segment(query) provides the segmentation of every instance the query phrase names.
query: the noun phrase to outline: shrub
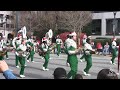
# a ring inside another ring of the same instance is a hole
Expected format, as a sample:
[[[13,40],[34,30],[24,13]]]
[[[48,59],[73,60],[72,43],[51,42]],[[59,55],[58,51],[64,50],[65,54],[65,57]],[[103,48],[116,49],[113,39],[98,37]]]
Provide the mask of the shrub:
[[[96,46],[98,42],[102,42],[101,43],[103,47],[106,43],[107,41],[110,46],[112,42],[112,39],[108,38],[106,39],[95,39],[91,40],[94,41],[95,46]],[[117,39],[116,43],[117,43],[118,46],[120,43],[120,39]]]
[[[110,46],[111,44],[111,39],[95,39],[93,40],[95,45],[96,46],[98,42],[102,42],[101,43],[103,47],[106,43],[107,41]]]

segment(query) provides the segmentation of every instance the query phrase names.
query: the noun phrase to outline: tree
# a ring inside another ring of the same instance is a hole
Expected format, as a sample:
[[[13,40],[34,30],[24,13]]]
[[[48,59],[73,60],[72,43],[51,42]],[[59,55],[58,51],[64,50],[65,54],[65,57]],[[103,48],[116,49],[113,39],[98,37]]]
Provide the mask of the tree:
[[[26,26],[28,31],[35,31],[40,32],[41,35],[38,36],[43,37],[48,30],[51,29],[52,29],[54,33],[58,33],[58,30],[60,34],[61,30],[72,31],[76,31],[79,35],[81,31],[84,26],[91,21],[92,17],[92,15],[90,11],[19,11],[19,28],[24,27],[22,26]],[[15,10],[13,13],[14,17],[15,15]],[[17,20],[14,20],[14,23],[16,23],[15,21]]]
[[[70,30],[68,31],[76,31],[78,36],[78,45],[80,45],[80,36],[79,38],[82,29],[84,29],[82,28],[88,24],[88,23],[92,21],[92,13],[89,11],[62,11],[62,13],[61,11],[59,15],[60,17],[59,21],[61,26],[63,26],[68,29]]]
[[[92,22],[89,23],[85,26],[83,27],[82,32],[82,33],[86,33],[87,36],[90,36],[92,33]]]

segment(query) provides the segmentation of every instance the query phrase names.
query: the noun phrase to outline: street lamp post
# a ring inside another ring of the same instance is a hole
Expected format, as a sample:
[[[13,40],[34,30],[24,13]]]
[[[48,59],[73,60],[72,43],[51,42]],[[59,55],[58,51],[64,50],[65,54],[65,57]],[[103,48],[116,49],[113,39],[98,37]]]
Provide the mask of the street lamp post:
[[[113,12],[114,16],[113,25],[113,38],[115,38],[115,34],[116,26],[116,13],[118,12]]]

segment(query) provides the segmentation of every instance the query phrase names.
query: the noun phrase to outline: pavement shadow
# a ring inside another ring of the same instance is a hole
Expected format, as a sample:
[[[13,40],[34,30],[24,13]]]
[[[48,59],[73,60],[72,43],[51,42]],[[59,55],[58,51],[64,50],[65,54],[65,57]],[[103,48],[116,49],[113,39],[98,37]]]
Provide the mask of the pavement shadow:
[[[66,62],[65,65],[53,63],[51,62],[49,62],[49,64],[54,65],[65,66],[66,66]],[[44,61],[36,61],[34,62],[39,62],[44,63]]]
[[[92,63],[97,64],[106,64],[104,65],[109,64],[111,63],[107,62],[95,62],[95,61]]]
[[[38,79],[50,79],[50,78],[42,76],[43,75],[40,75],[32,73],[25,73],[25,76]]]

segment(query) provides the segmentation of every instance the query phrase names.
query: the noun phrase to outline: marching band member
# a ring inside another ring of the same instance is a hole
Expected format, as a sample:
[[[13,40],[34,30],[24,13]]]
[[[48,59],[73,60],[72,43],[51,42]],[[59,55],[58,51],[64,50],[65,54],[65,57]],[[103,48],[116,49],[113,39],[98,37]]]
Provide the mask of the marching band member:
[[[57,53],[58,57],[61,51],[61,46],[63,42],[62,41],[60,38],[60,36],[58,34],[56,41],[56,43]]]
[[[20,75],[21,78],[24,78],[26,76],[24,74],[25,64],[26,50],[27,48],[25,40],[23,38],[22,42],[23,43],[19,45],[16,49],[17,50],[16,55],[18,56],[18,60],[21,66]]]
[[[74,79],[76,74],[77,74],[78,68],[78,62],[77,55],[76,55],[79,51],[78,52],[76,41],[75,43],[76,39],[76,33],[74,32],[70,34],[70,38],[69,41],[70,39],[69,43],[70,42],[68,46],[69,46],[67,50],[68,56],[68,61],[70,65],[71,70],[70,71],[67,76],[68,80],[71,76],[73,80]]]
[[[92,53],[96,51],[94,50],[93,50],[90,44],[91,42],[91,38],[90,40],[89,37],[84,45],[84,53],[85,61],[87,62],[86,67],[83,72],[85,74],[83,75],[90,76],[89,71],[92,66]]]
[[[15,50],[16,49],[17,49],[21,43],[22,39],[22,38],[21,34],[17,34],[19,35],[13,39],[12,44]],[[16,56],[15,63],[16,67],[19,68],[18,63],[18,57],[15,51],[15,58]]]
[[[6,45],[8,47],[12,46],[11,45],[11,44],[10,40],[7,40]],[[6,52],[6,58],[9,59],[8,56],[8,52]]]
[[[2,36],[0,36],[0,73],[3,73],[3,75],[5,78],[6,79],[17,79],[15,75],[10,71],[7,64],[4,60],[4,55],[6,55],[6,47],[3,47],[3,43]]]
[[[5,37],[4,35],[2,40],[3,44],[3,48],[6,48],[7,46],[6,39],[5,41]],[[7,61],[9,59],[8,56],[8,50],[6,50],[6,56],[5,54]]]
[[[36,39],[34,42],[35,52],[37,53],[38,52],[38,48],[39,44]]]
[[[64,44],[65,46],[65,48],[64,48],[66,55],[67,53],[67,51],[65,50],[67,50],[69,46],[67,45],[70,45],[69,42],[70,44],[69,40],[70,42],[69,38],[70,40],[69,35],[68,33],[67,38],[68,39],[66,39]],[[69,62],[68,61],[68,56],[67,59],[66,65],[69,66],[70,66]]]
[[[43,56],[45,60],[45,64],[44,62],[43,67],[42,69],[45,71],[47,71],[50,70],[46,67],[48,67],[48,63],[50,58],[50,53],[49,49],[50,49],[47,43],[47,38],[45,36],[42,41],[42,44],[41,45],[43,53],[44,53]]]
[[[30,50],[29,51],[30,54],[29,55],[27,59],[27,61],[28,63],[30,58],[31,58],[31,62],[34,62],[33,57],[34,59],[35,49],[34,40],[32,38],[31,40],[27,42],[27,48],[28,46]]]
[[[115,65],[114,61],[117,56],[117,47],[116,38],[114,38],[112,44],[112,58],[110,62],[111,64]]]
[[[86,44],[87,36],[85,35],[84,34],[82,42],[82,46],[84,46],[85,42]],[[83,62],[82,58],[83,60],[85,57],[84,53],[83,55],[79,58],[82,60],[79,61]],[[84,48],[83,51],[84,52]]]

